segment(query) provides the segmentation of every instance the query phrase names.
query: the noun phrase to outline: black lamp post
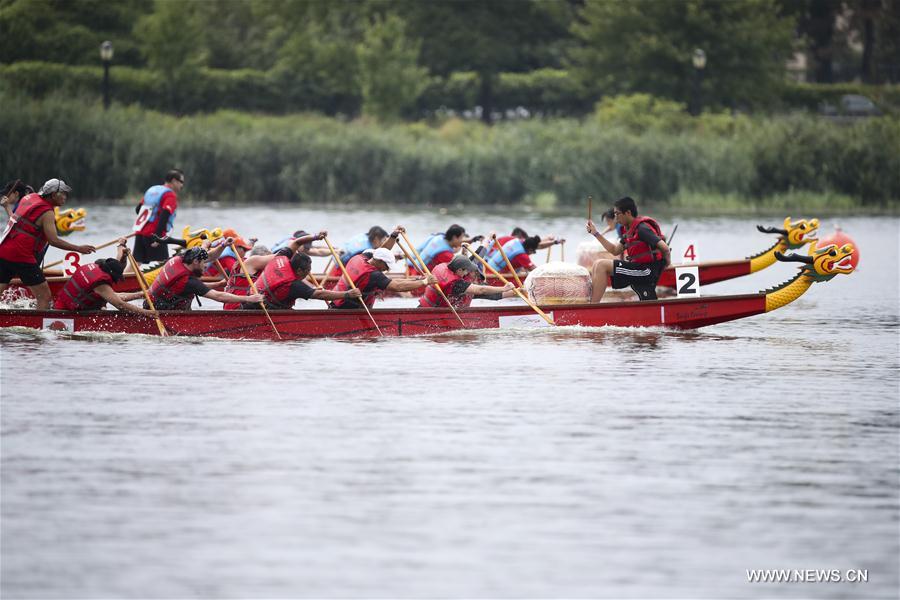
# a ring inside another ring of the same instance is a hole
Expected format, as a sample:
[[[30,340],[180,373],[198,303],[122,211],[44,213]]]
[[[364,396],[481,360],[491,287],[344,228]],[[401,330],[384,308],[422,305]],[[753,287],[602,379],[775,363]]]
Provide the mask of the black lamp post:
[[[694,69],[692,102],[692,106],[690,113],[695,116],[700,114],[702,108],[701,103],[701,89],[704,71],[706,64],[706,54],[702,49],[696,48],[692,55],[692,62]]]
[[[100,54],[104,69],[103,82],[103,97],[104,109],[108,109],[110,105],[110,95],[109,76],[110,64],[113,57],[113,44],[109,41],[104,41],[100,47]]]

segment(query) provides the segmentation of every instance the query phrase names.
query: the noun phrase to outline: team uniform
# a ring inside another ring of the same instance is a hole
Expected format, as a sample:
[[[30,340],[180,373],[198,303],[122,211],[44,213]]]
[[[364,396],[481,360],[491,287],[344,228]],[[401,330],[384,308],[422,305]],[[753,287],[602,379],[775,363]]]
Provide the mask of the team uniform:
[[[8,284],[13,277],[17,277],[27,286],[39,285],[45,281],[40,263],[48,246],[48,242],[42,229],[37,224],[37,220],[47,212],[53,211],[54,205],[35,192],[26,196],[21,200],[0,237],[0,283]]]
[[[152,283],[149,292],[157,310],[190,310],[192,302],[195,296],[205,296],[210,290],[184,264],[181,256],[176,256],[168,260]],[[144,308],[150,308],[145,300]]]
[[[345,266],[347,272],[351,279],[362,294],[362,299],[368,307],[372,307],[378,295],[390,285],[390,279],[381,271],[369,262],[365,255],[360,254],[351,259]],[[341,299],[331,301],[330,307],[340,309],[357,309],[363,307],[358,298]],[[351,289],[345,278],[341,278],[334,288],[335,292],[346,292]]]
[[[620,241],[625,247],[625,260],[614,260],[611,281],[613,290],[631,287],[638,295],[640,300],[653,300],[657,298],[655,288],[666,263],[663,253],[655,248],[660,240],[664,239],[660,228],[656,221],[648,217],[636,217]]]
[[[138,263],[145,263],[157,261],[166,261],[168,257],[168,248],[166,244],[159,243],[157,247],[152,247],[154,233],[164,238],[173,228],[177,207],[177,195],[172,189],[163,185],[154,185],[146,191],[138,208],[138,215],[132,230],[136,232],[133,254]],[[168,211],[169,215],[165,223],[160,222],[163,211]]]

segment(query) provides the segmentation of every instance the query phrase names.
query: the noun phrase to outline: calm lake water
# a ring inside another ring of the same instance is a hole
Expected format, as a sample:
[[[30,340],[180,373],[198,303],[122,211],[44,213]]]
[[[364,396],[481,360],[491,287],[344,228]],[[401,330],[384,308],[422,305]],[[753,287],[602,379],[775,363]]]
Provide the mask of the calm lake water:
[[[14,330],[0,331],[0,405],[2,420],[0,594],[5,598],[399,598],[422,597],[527,598],[896,598],[900,587],[900,470],[898,218],[841,218],[840,224],[862,249],[859,271],[815,286],[797,302],[773,313],[695,331],[567,328],[468,332],[431,337],[358,341],[310,340],[273,343],[110,335],[70,335]],[[523,226],[531,233],[561,234],[568,238],[566,260],[575,260],[577,241],[584,241],[583,217],[403,211],[183,207],[176,225],[231,227],[270,244],[295,230],[327,228],[337,244],[373,225],[405,224],[415,240],[458,221],[473,233]],[[690,218],[663,219],[664,232],[679,223],[674,245],[678,256],[693,242],[701,260],[741,258],[768,248],[773,238],[756,232],[756,223],[779,226],[782,218]],[[867,570],[868,583],[750,583],[750,569]],[[129,207],[89,206],[89,229],[69,240],[104,242],[127,230],[135,215]],[[704,294],[755,292],[790,278],[797,267],[780,263],[760,273],[703,289]],[[835,220],[824,217],[821,237],[829,233]]]

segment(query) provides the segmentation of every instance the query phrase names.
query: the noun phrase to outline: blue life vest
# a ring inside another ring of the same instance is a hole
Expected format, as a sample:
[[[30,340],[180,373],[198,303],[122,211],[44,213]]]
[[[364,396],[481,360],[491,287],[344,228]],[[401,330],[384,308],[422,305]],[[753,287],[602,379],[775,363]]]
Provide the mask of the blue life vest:
[[[436,233],[427,239],[418,250],[424,263],[431,268],[431,264],[439,253],[446,252],[455,252],[444,237],[444,233]]]
[[[273,254],[284,248],[287,247],[294,238],[289,236],[280,240],[273,245],[270,249]]]
[[[526,253],[523,243],[517,237],[503,244],[503,250],[510,262],[516,257]],[[491,267],[500,272],[507,267],[506,262],[499,250],[495,250],[487,260]]]
[[[238,258],[237,257],[229,245],[220,255],[220,259],[228,257]]]
[[[350,239],[344,246],[343,249],[344,253],[340,257],[342,262],[346,264],[349,259],[363,252],[364,250],[371,249],[372,247],[367,234],[360,234]]]
[[[148,189],[143,196],[143,207],[151,207],[151,212],[146,222],[152,222],[158,217],[160,202],[163,195],[168,192],[173,192],[173,190],[163,185],[155,185]],[[173,229],[176,211],[170,214],[169,220],[166,226],[166,234]]]

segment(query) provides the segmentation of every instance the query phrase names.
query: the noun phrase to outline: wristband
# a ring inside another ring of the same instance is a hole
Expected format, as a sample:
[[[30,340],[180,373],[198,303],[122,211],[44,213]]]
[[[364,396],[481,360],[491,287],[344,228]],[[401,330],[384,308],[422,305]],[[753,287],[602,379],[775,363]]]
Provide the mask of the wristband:
[[[393,239],[398,239],[399,235],[400,234],[392,233],[391,232],[390,237]]]

